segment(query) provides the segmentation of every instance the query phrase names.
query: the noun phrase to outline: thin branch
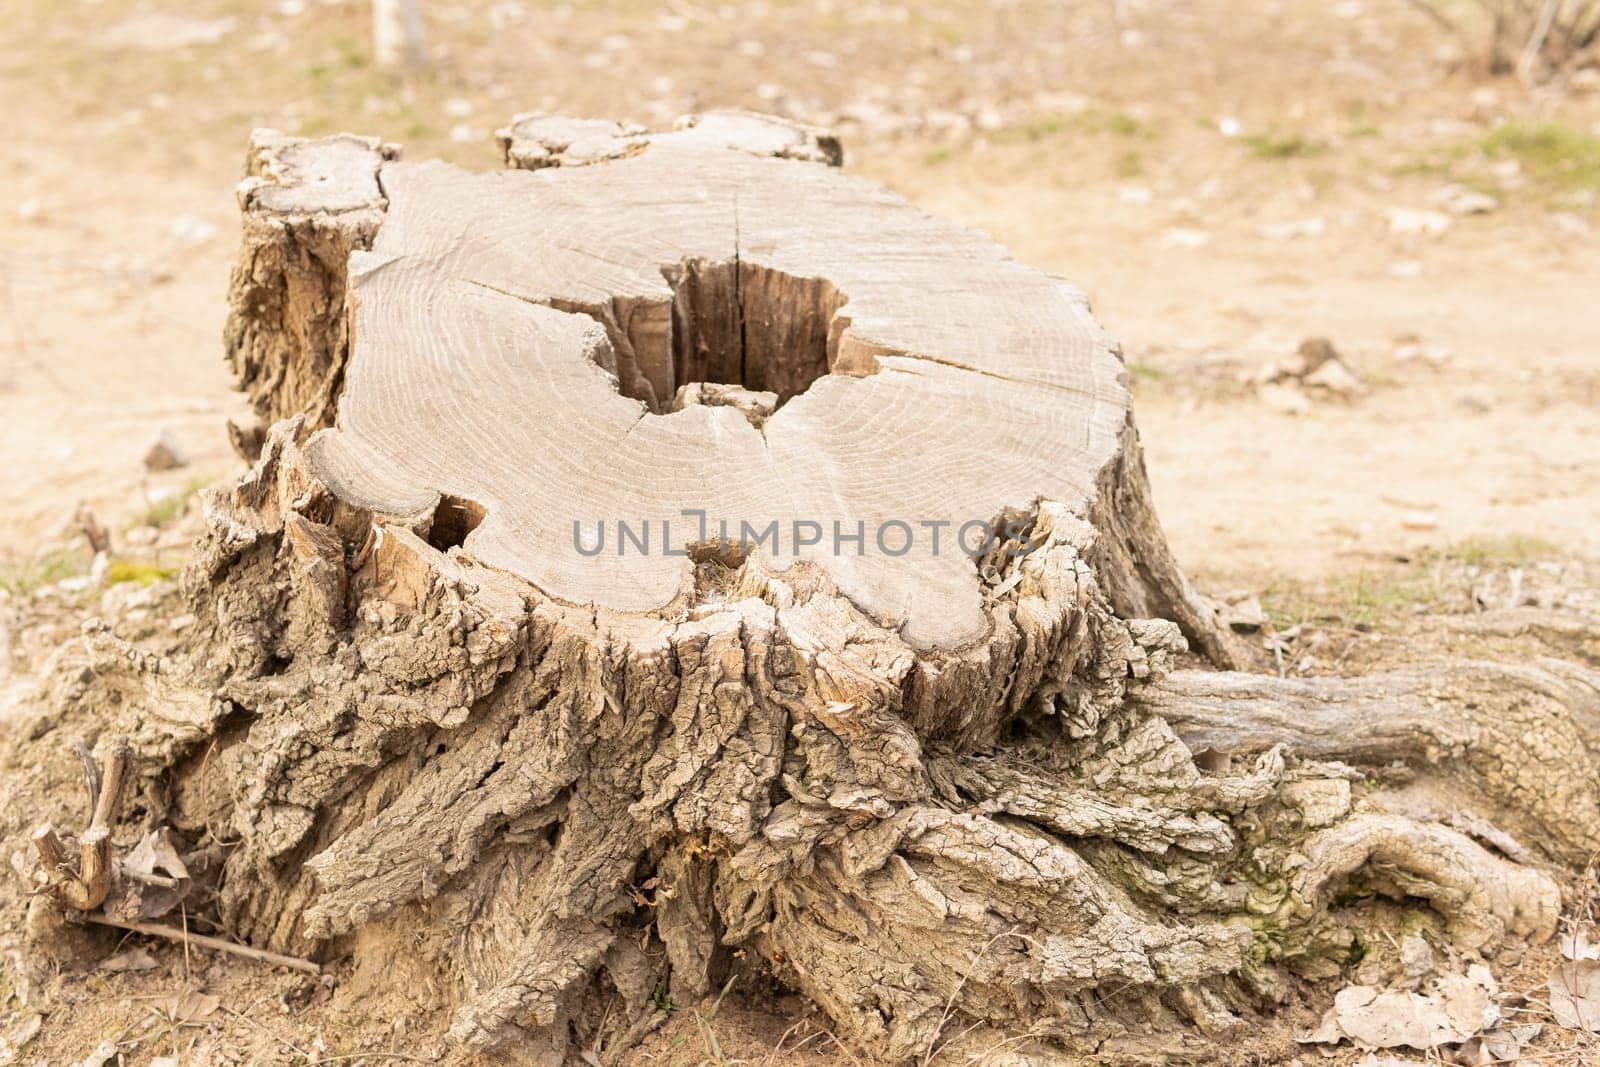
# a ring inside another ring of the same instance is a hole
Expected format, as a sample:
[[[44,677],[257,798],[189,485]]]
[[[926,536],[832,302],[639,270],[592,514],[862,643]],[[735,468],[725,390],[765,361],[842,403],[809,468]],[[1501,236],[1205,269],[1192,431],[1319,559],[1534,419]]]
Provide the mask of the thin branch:
[[[319,965],[311,961],[238,944],[218,938],[193,933],[177,928],[147,922],[127,922],[99,914],[84,916],[90,922],[184,943],[192,943],[198,946],[314,975],[322,973]]]

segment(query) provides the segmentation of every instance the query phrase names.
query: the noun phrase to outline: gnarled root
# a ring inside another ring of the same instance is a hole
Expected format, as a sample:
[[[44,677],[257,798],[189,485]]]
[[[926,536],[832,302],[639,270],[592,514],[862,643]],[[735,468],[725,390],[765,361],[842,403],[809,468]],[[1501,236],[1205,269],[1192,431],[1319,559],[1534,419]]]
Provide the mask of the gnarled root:
[[[224,922],[259,946],[301,955],[353,952],[359,982],[446,990],[460,1043],[557,1063],[574,1037],[593,1041],[601,1004],[619,998],[633,1019],[720,988],[735,968],[764,967],[821,1003],[844,1036],[887,1060],[920,1059],[972,1024],[1128,1059],[1201,1052],[1284,994],[1283,973],[1328,973],[1350,950],[1353,901],[1394,897],[1432,910],[1459,946],[1490,955],[1503,940],[1548,937],[1560,899],[1553,872],[1600,845],[1595,793],[1596,678],[1583,666],[1466,663],[1357,680],[1293,681],[1169,669],[1182,641],[1171,622],[1120,619],[1096,581],[1094,526],[1047,503],[1032,520],[1036,549],[996,577],[992,619],[1006,638],[981,654],[923,658],[801,566],[783,575],[706,563],[706,596],[677,618],[648,621],[552,603],[527,585],[429,543],[432,514],[384,519],[340,504],[304,471],[293,421],[274,428],[255,471],[208,502],[211,529],[187,577],[199,635],[192,657],[155,656],[91,626],[64,699],[87,708],[117,703],[146,810],[188,837],[231,841],[217,891]]]

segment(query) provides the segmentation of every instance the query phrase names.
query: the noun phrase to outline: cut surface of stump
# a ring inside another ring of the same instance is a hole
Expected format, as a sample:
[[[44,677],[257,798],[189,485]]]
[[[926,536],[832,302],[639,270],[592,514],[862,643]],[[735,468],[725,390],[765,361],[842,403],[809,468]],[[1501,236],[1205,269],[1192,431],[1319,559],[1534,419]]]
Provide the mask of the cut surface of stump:
[[[739,977],[773,978],[818,1002],[843,1038],[885,1061],[923,1061],[962,1033],[1135,1061],[1208,1054],[1306,978],[1327,978],[1415,902],[1442,943],[1478,954],[1549,935],[1560,903],[1555,871],[1600,845],[1594,787],[1599,682],[1587,667],[1454,665],[1342,684],[1172,669],[1187,646],[1221,667],[1245,658],[1173,561],[1154,514],[1120,359],[1075,288],[839,169],[837,141],[766,117],[727,113],[660,135],[613,123],[520,115],[501,135],[506,173],[398,161],[394,148],[350,136],[310,142],[258,133],[244,190],[245,248],[234,278],[228,352],[268,429],[251,472],[207,498],[207,531],[185,576],[194,638],[181,655],[161,658],[94,624],[60,676],[64,705],[116,709],[146,817],[188,842],[227,842],[212,883],[222,926],[264,950],[355,958],[354,984],[438,991],[460,1047],[546,1064],[642,1032],[664,996],[685,1005]]]
[[[443,164],[391,164],[382,171],[388,214],[370,249],[352,257],[353,341],[337,425],[307,445],[317,472],[340,497],[386,515],[432,512],[441,496],[471,501],[483,515],[463,544],[472,557],[521,577],[557,599],[618,611],[660,614],[694,601],[694,558],[767,536],[761,564],[775,574],[809,563],[864,612],[920,648],[961,648],[988,636],[981,576],[973,561],[991,527],[1048,499],[1082,515],[1120,444],[1129,405],[1121,364],[1075,287],[1015,263],[990,239],[929,217],[876,187],[828,168],[661,137],[640,152],[598,165],[474,175]],[[758,420],[731,406],[669,406],[680,388],[707,382],[776,394],[775,410]],[[619,523],[652,541],[623,540]]]

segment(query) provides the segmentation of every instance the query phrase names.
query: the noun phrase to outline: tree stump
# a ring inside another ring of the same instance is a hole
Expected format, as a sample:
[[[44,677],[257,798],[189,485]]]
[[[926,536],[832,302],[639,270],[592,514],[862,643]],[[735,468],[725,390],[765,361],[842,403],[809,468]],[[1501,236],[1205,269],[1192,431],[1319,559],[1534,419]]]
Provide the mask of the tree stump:
[[[1245,657],[1172,560],[1153,512],[1119,356],[1072,285],[1015,263],[993,240],[938,220],[837,167],[839,146],[824,134],[756,116],[719,113],[660,135],[614,124],[521,115],[501,136],[511,170],[486,174],[398,160],[395,148],[348,136],[309,142],[258,132],[241,196],[246,238],[232,293],[228,353],[267,429],[252,472],[206,499],[208,531],[184,580],[200,634],[187,657],[157,661],[97,628],[75,701],[118,701],[150,819],[231,844],[216,887],[224,925],[259,948],[355,957],[361,981],[436,992],[456,1007],[450,1035],[465,1047],[550,1064],[593,1041],[609,1001],[635,1018],[706,995],[736,973],[765,970],[821,1004],[843,1036],[886,1062],[919,1059],[971,1024],[1114,1058],[1198,1053],[1352,949],[1344,900],[1385,895],[1425,900],[1457,943],[1480,952],[1552,931],[1560,894],[1548,871],[1494,843],[1520,833],[1549,859],[1572,863],[1600,843],[1594,792],[1595,684],[1582,667],[1427,674],[1338,686],[1170,668],[1188,646],[1225,668]],[[1375,787],[1360,766],[1399,761],[1480,801],[1492,840],[1420,816]]]

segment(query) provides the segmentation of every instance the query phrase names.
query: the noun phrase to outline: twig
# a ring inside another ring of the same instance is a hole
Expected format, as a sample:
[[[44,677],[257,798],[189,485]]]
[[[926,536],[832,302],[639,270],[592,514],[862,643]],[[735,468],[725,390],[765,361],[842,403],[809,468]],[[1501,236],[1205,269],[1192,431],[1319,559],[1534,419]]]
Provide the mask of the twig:
[[[1434,21],[1436,25],[1445,30],[1464,40],[1468,37],[1459,24],[1447,16],[1433,3],[1428,0],[1408,0],[1409,5]]]
[[[1526,85],[1531,83],[1534,67],[1548,37],[1560,0],[1544,0],[1533,30],[1517,63],[1517,73],[1520,80]]]
[[[85,917],[89,922],[180,942],[191,942],[195,945],[315,975],[322,974],[319,964],[301,958],[284,955],[164,925],[142,922],[128,922],[100,914],[90,914]]]

